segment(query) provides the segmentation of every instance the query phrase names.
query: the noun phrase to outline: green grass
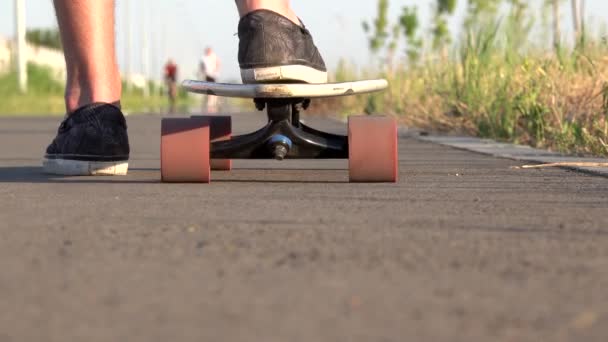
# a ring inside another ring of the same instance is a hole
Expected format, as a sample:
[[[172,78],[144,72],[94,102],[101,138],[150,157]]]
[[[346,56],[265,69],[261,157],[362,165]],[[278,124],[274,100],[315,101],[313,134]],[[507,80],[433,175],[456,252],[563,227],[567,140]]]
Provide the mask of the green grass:
[[[18,87],[17,73],[13,72],[0,76],[0,97],[3,99],[0,102],[0,115],[45,114],[58,114],[64,112],[63,89],[62,84],[54,80],[51,74],[50,70],[32,64],[28,64],[28,90],[27,94],[20,94]]]
[[[531,45],[519,46],[510,45],[509,31],[487,28],[469,36],[458,50],[454,50],[448,58],[432,55],[426,60],[414,65],[400,65],[391,72],[356,72],[353,67],[345,66],[335,74],[337,81],[374,77],[386,77],[390,83],[390,89],[384,93],[367,97],[352,97],[321,102],[318,106],[322,111],[337,109],[350,114],[361,113],[387,113],[399,117],[400,121],[410,126],[436,132],[454,132],[518,143],[570,153],[585,155],[608,156],[608,52],[608,46],[604,43],[590,41],[570,49],[563,48],[556,52],[536,49]]]
[[[28,64],[28,94],[21,94],[18,89],[17,73],[12,72],[0,76],[0,116],[7,116],[38,115],[43,116],[54,115],[61,116],[65,114],[65,109],[63,93],[64,87],[61,82],[56,81],[49,69],[32,64]],[[131,113],[146,112],[158,112],[167,108],[167,99],[160,89],[152,87],[150,98],[144,98],[142,90],[136,89],[130,92],[124,91],[121,101],[124,110]],[[178,105],[191,105],[193,100],[181,92]]]

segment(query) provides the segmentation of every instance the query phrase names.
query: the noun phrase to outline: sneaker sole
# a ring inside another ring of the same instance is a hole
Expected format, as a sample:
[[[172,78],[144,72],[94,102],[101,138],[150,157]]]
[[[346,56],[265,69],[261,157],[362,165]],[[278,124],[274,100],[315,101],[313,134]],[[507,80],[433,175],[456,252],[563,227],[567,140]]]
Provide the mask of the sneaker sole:
[[[128,174],[128,161],[101,162],[97,161],[84,161],[60,159],[51,159],[45,158],[43,162],[43,171],[48,174],[68,176],[123,176]]]
[[[241,69],[241,76],[244,83],[258,83],[282,81],[296,81],[314,84],[323,83],[327,83],[328,79],[327,72],[318,70],[308,66],[300,65],[288,65],[286,66],[269,67],[263,68]]]

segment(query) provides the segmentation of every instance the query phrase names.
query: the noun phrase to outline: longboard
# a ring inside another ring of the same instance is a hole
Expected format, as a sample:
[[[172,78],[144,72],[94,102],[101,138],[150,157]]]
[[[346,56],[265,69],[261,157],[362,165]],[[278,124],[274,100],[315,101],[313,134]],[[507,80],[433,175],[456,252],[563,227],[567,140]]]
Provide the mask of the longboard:
[[[161,125],[161,173],[163,182],[191,182],[210,183],[211,169],[230,171],[232,159],[349,159],[349,181],[354,182],[396,182],[398,177],[398,147],[397,122],[394,117],[378,115],[362,115],[348,117],[348,135],[339,135],[320,131],[310,127],[300,120],[300,113],[308,107],[307,103],[313,98],[344,96],[376,92],[388,87],[387,81],[381,79],[341,83],[315,84],[228,84],[188,80],[183,83],[183,87],[190,92],[230,97],[253,98],[257,109],[267,111],[268,120],[263,128],[251,133],[237,136],[232,135],[232,124],[229,116],[196,116],[189,118],[164,118]]]
[[[213,95],[225,97],[252,98],[318,98],[346,96],[369,93],[385,90],[388,86],[388,82],[382,78],[376,80],[365,80],[350,82],[318,84],[287,83],[247,84],[239,84],[217,83],[193,80],[185,80],[182,84],[183,88],[187,91],[195,93]]]

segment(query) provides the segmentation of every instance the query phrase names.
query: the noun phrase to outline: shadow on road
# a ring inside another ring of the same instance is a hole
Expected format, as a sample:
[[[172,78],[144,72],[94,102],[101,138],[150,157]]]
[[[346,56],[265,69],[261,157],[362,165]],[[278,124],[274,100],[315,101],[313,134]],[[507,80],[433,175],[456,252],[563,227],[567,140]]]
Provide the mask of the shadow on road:
[[[122,177],[64,177],[55,175],[45,174],[41,167],[30,167],[0,167],[0,184],[5,183],[27,183],[34,184],[39,183],[72,184],[162,184],[156,173],[160,170],[151,168],[130,168],[130,176]],[[247,183],[254,184],[258,183],[279,184],[344,184],[349,183],[346,181],[317,179],[311,180],[301,179],[300,175],[289,179],[273,179],[272,176],[262,176],[256,173],[263,171],[281,171],[283,172],[296,171],[292,169],[257,169],[245,168],[243,169],[236,169],[232,172],[239,172],[240,177],[231,179],[223,177],[213,179],[212,183],[234,184],[241,183]],[[133,179],[135,175],[146,173],[155,172],[154,179]],[[316,171],[335,171],[336,170],[317,170]],[[305,171],[315,171],[308,169]]]
[[[316,180],[312,181],[304,180],[278,180],[266,179],[262,180],[258,179],[250,179],[252,180],[244,179],[221,179],[217,180],[212,180],[212,183],[246,183],[251,184],[260,183],[273,184],[351,184],[346,181]]]
[[[298,167],[297,169],[291,168],[282,168],[270,167],[264,168],[242,167],[237,167],[232,170],[239,171],[277,171],[282,172],[305,171],[315,172],[338,171],[342,171],[346,172],[347,170],[343,168],[314,168]]]
[[[125,178],[120,178],[98,177],[93,178],[89,177],[65,177],[47,174],[43,172],[42,167],[0,167],[0,183],[70,183],[81,184],[85,183],[89,184],[118,183],[122,183],[139,184],[137,183],[149,184],[160,183],[160,180],[137,180]]]

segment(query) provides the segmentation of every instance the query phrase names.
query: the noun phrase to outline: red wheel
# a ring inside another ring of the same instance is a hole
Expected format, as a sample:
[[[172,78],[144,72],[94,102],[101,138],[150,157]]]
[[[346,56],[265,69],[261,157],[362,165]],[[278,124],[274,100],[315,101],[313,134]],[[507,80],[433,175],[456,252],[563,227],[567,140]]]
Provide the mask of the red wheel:
[[[230,140],[232,134],[231,129],[231,116],[192,116],[192,118],[204,118],[209,120],[210,124],[210,139],[212,143],[218,141]],[[228,171],[232,170],[232,161],[229,159],[211,159],[211,170],[218,171]]]
[[[375,115],[373,116],[350,116],[348,122],[349,158],[349,177],[351,182],[396,182],[398,177],[398,147],[397,126],[396,121],[393,117]]]
[[[210,131],[209,120],[202,118],[168,118],[162,120],[161,127],[161,176],[163,182],[189,182],[210,183]]]

